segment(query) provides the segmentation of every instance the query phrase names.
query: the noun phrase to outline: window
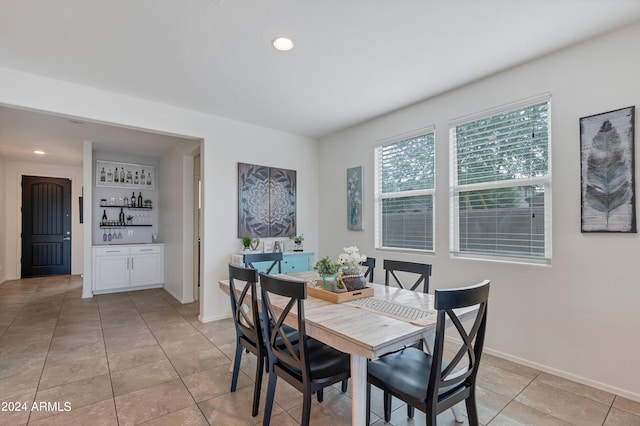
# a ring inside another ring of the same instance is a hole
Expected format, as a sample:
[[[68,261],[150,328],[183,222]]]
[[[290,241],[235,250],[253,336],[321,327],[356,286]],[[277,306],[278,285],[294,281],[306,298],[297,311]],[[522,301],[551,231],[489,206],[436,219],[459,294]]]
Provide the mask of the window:
[[[549,100],[549,95],[539,97],[474,116],[455,120],[450,126],[451,244],[453,255],[482,255],[535,259],[547,262],[551,257],[550,201],[551,197]]]
[[[412,135],[400,137],[386,142],[375,149],[376,173],[376,187],[375,191],[376,205],[376,248],[423,250],[434,250],[433,218],[434,204],[434,178],[435,168],[434,149],[435,139],[432,127],[427,131],[423,130]]]

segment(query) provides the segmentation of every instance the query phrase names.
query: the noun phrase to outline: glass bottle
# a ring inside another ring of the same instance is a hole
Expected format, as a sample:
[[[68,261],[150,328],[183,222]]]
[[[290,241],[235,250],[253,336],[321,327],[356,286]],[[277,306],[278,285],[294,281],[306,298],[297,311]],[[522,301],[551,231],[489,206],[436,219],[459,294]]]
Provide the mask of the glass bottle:
[[[120,181],[121,183],[125,183],[125,174],[124,167],[122,167],[120,173]]]
[[[143,207],[143,201],[142,196],[140,191],[137,199],[137,203],[138,207]]]
[[[139,172],[137,171],[136,170],[134,180],[134,184],[139,184]]]
[[[106,210],[103,210],[102,221],[103,224],[107,222],[107,219]]]
[[[106,180],[106,173],[104,167],[103,167],[100,173],[100,180],[101,182],[105,182]]]
[[[126,179],[126,183],[132,183],[132,176],[131,171],[129,168],[127,171]]]
[[[124,198],[124,205],[125,207],[129,207],[130,206],[129,202],[129,198],[130,197],[126,196]]]
[[[132,192],[131,203],[131,207],[136,207],[136,199],[135,192]]]
[[[147,185],[151,185],[152,181],[151,180],[151,176],[150,172],[147,172]]]
[[[121,225],[125,223],[125,216],[123,210],[123,208],[122,207],[119,216],[119,224],[121,224]]]
[[[113,173],[111,169],[108,169],[107,176],[107,182],[112,182],[113,180]]]
[[[117,183],[119,182],[119,174],[117,166],[115,169],[114,178],[114,182]]]

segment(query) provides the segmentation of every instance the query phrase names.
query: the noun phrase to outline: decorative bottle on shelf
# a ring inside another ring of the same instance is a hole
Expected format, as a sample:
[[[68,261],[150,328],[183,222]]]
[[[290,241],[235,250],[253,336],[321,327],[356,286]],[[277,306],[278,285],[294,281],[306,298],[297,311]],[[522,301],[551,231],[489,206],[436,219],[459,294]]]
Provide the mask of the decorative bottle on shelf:
[[[122,167],[120,173],[120,181],[121,183],[125,183],[125,174],[124,167]]]
[[[106,180],[106,173],[104,167],[101,169],[100,176],[100,180],[101,182],[105,182]]]
[[[121,210],[119,214],[119,224],[123,225],[125,222],[125,215],[123,211],[123,209],[121,206]]]
[[[107,182],[112,182],[113,180],[113,173],[111,169],[109,167],[107,174]]]
[[[132,183],[132,177],[131,170],[129,169],[127,169],[126,179],[126,183]]]
[[[139,184],[139,172],[137,171],[136,170],[134,180],[134,184]]]
[[[129,197],[125,196],[124,199],[124,205],[125,207],[129,207],[130,206],[129,201]]]
[[[114,178],[114,182],[118,183],[119,181],[119,174],[117,166],[115,169]]]
[[[132,192],[131,203],[131,207],[136,207],[136,199],[135,192]]]
[[[143,201],[142,196],[140,191],[137,199],[137,206],[139,207],[143,207]]]
[[[104,224],[108,221],[107,220],[106,210],[103,210],[102,220],[102,224]]]
[[[147,185],[151,185],[152,181],[151,183],[151,173],[149,172],[147,172]]]

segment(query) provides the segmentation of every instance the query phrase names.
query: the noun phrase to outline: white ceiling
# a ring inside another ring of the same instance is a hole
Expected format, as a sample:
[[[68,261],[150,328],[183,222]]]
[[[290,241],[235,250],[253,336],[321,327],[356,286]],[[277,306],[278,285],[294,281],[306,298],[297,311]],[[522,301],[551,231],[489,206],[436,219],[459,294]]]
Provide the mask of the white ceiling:
[[[320,137],[608,31],[640,20],[640,0],[324,0],[316,2],[293,0],[0,0],[0,66],[164,103],[299,134]],[[88,136],[65,118],[22,117],[16,121],[8,109],[0,109],[0,155],[14,155],[8,146],[30,139],[53,140],[57,146],[81,136],[113,143],[122,138],[147,137],[134,132],[110,135],[107,126],[84,125],[84,130],[96,132]],[[293,37],[295,49],[285,53],[273,50],[269,42],[278,35]],[[30,128],[11,129],[20,125]]]

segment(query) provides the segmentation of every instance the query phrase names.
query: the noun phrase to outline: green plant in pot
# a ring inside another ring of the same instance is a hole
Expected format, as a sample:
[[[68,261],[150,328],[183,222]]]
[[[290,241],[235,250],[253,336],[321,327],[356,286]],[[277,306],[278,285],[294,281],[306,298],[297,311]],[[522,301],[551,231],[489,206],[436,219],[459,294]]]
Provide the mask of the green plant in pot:
[[[242,240],[243,248],[245,251],[249,251],[251,246],[252,238],[250,237],[244,237],[240,240]]]
[[[331,291],[338,292],[346,291],[346,288],[342,284],[338,282],[337,275],[341,267],[339,263],[334,262],[327,256],[317,261],[314,268],[322,277],[323,283],[323,289],[327,291]]]

